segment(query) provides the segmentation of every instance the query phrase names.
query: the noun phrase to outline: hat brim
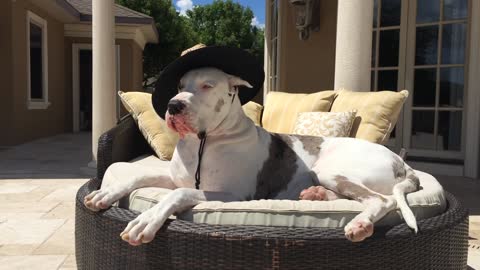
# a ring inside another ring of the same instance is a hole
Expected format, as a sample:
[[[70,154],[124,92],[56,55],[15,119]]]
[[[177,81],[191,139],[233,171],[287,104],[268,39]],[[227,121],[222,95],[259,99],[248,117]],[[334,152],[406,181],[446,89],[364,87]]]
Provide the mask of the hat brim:
[[[163,118],[166,111],[169,100],[175,96],[178,92],[177,88],[180,80],[184,74],[191,70],[204,67],[210,67],[217,68],[228,74],[236,76],[250,83],[253,87],[251,88],[240,86],[238,94],[242,105],[253,99],[263,86],[264,78],[264,72],[263,67],[255,57],[251,54],[242,49],[225,46],[211,46],[198,49],[190,52],[178,58],[168,65],[161,73],[156,83],[155,90],[152,96],[152,103],[155,110],[158,115]]]

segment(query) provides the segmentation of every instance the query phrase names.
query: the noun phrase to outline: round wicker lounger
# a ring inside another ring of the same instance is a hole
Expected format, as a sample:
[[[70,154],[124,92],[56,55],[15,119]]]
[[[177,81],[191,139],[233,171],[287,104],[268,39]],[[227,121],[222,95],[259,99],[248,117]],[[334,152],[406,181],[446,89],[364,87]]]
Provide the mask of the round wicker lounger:
[[[91,180],[79,189],[76,199],[75,236],[77,265],[78,269],[467,269],[468,229],[468,213],[451,194],[447,193],[448,207],[447,211],[439,216],[418,221],[419,233],[415,235],[405,224],[390,227],[378,228],[372,237],[360,243],[352,243],[345,239],[343,229],[300,228],[246,226],[228,226],[200,224],[179,220],[170,220],[165,224],[151,243],[133,247],[122,241],[119,234],[139,213],[116,207],[112,207],[105,211],[94,213],[83,207],[83,197],[92,191],[99,188],[105,170],[112,162],[129,160],[148,150],[132,120],[127,118],[102,136],[99,141],[98,164],[98,177]],[[121,149],[117,145],[124,145]]]

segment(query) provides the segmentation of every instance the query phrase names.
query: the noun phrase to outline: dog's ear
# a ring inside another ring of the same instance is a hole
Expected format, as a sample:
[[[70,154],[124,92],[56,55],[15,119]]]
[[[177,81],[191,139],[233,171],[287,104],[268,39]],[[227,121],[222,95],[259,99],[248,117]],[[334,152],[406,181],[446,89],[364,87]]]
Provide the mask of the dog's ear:
[[[248,82],[236,76],[232,75],[228,75],[228,81],[231,88],[239,86],[244,86],[249,88],[253,88],[253,86]]]

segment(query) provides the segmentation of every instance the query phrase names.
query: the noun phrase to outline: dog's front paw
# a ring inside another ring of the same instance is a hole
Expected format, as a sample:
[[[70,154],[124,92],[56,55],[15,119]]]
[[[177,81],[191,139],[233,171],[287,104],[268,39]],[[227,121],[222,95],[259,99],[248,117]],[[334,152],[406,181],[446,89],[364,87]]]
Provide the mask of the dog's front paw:
[[[373,234],[374,228],[374,227],[373,223],[369,220],[361,220],[353,221],[352,219],[352,221],[348,223],[345,227],[345,235],[347,239],[353,242],[359,242],[369,237]]]
[[[147,243],[151,242],[154,238],[156,233],[161,227],[169,216],[162,214],[154,207],[141,214],[135,219],[129,223],[125,229],[120,235],[122,239],[130,244],[130,245],[137,246],[143,243]]]
[[[116,201],[121,198],[121,194],[108,189],[99,189],[101,190],[96,190],[85,196],[84,201],[84,205],[89,209],[93,211],[98,211],[103,209],[107,209],[109,207]]]

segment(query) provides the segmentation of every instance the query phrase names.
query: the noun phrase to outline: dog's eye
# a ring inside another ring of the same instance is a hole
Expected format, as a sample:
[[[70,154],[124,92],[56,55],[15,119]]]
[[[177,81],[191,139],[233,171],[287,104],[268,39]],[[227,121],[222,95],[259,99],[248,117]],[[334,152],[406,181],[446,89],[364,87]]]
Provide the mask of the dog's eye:
[[[213,88],[213,85],[210,83],[206,83],[202,84],[201,88],[204,90],[207,90]]]

